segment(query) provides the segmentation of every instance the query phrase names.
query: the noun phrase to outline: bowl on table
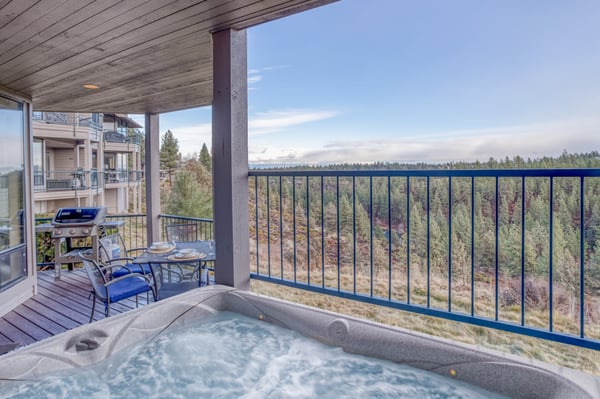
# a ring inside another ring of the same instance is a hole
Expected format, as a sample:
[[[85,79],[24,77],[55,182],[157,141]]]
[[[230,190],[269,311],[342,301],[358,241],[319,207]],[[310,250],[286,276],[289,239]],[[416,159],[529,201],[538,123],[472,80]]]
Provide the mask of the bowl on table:
[[[154,242],[149,248],[152,250],[156,250],[160,251],[162,250],[166,250],[172,247],[170,243],[168,242]]]
[[[194,249],[181,249],[175,253],[175,258],[180,259],[184,259],[195,258],[199,256],[199,253]]]

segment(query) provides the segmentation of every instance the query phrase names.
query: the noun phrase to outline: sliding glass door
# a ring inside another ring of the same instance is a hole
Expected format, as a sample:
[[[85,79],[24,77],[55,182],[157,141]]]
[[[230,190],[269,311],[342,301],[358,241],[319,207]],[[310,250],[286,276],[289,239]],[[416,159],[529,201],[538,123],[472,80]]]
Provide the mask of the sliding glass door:
[[[0,292],[27,277],[26,263],[25,208],[25,200],[24,167],[25,163],[24,142],[25,132],[23,104],[19,102],[0,96]]]

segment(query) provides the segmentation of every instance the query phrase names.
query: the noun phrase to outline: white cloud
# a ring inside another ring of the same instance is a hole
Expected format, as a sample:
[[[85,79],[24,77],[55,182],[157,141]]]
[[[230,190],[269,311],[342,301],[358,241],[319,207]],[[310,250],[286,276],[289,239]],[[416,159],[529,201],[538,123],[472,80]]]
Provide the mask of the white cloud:
[[[337,114],[332,111],[292,110],[290,111],[273,111],[259,114],[255,117],[249,120],[249,136],[261,135],[280,132],[284,131],[288,128],[333,117]],[[209,149],[211,148],[212,138],[212,125],[208,123],[194,125],[169,128],[167,125],[161,135],[168,129],[172,131],[179,144],[180,151],[185,158],[195,152],[199,153],[202,143],[206,143]],[[274,156],[281,156],[280,149],[275,152],[268,152]]]
[[[319,148],[264,148],[262,152],[254,152],[249,154],[250,163],[283,164],[281,163],[301,163],[310,164],[355,162],[366,163],[378,161],[419,162],[434,162],[488,160],[491,156],[497,159],[519,155],[525,158],[534,158],[559,155],[564,149],[570,152],[585,152],[599,149],[597,137],[600,128],[600,120],[580,120],[576,121],[564,121],[487,129],[451,131],[418,134],[411,137],[385,138],[366,138],[373,135],[366,135],[364,140],[334,140],[327,142]]]
[[[178,141],[180,152],[184,158],[194,153],[200,153],[203,144],[205,142],[210,151],[212,140],[212,130],[210,122],[191,126],[178,127],[167,129],[170,130]],[[164,134],[164,131],[161,136]]]
[[[248,76],[248,84],[249,86],[262,80],[262,75],[251,75],[253,76]]]
[[[248,69],[248,90],[256,90],[257,88],[253,86],[257,83],[263,80],[263,73],[273,71],[278,69],[282,69],[290,67],[287,65],[272,65],[274,66],[269,66],[256,69]]]
[[[256,117],[249,120],[249,135],[254,136],[279,132],[287,128],[307,123],[331,118],[336,116],[337,112],[331,111],[301,110],[290,110],[288,111],[273,111],[257,114]]]

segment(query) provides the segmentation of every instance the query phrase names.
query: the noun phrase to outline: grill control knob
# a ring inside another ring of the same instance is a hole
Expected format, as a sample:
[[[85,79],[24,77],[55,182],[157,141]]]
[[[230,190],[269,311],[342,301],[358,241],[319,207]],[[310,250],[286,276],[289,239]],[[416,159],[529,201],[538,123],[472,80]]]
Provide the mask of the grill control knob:
[[[91,231],[87,228],[84,228],[83,227],[82,232],[84,235],[88,235],[90,232]]]
[[[54,235],[58,236],[61,235],[62,235],[62,230],[56,229],[54,231]]]
[[[69,233],[70,235],[74,235],[76,234],[76,230],[75,229],[71,229],[70,231],[69,229]]]

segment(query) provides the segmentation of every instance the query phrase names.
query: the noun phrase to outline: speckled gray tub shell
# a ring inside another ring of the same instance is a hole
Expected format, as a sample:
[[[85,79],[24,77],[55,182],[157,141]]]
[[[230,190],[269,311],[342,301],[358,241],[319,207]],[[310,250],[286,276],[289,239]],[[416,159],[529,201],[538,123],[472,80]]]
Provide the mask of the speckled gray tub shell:
[[[12,352],[0,357],[0,379],[32,379],[52,371],[82,366],[97,362],[124,348],[144,340],[148,340],[172,326],[182,326],[219,311],[231,311],[286,327],[327,344],[341,347],[348,352],[391,360],[455,378],[510,397],[523,398],[565,399],[600,398],[600,379],[569,369],[475,347],[341,315],[221,286],[213,286],[193,291],[129,312],[78,328]]]

